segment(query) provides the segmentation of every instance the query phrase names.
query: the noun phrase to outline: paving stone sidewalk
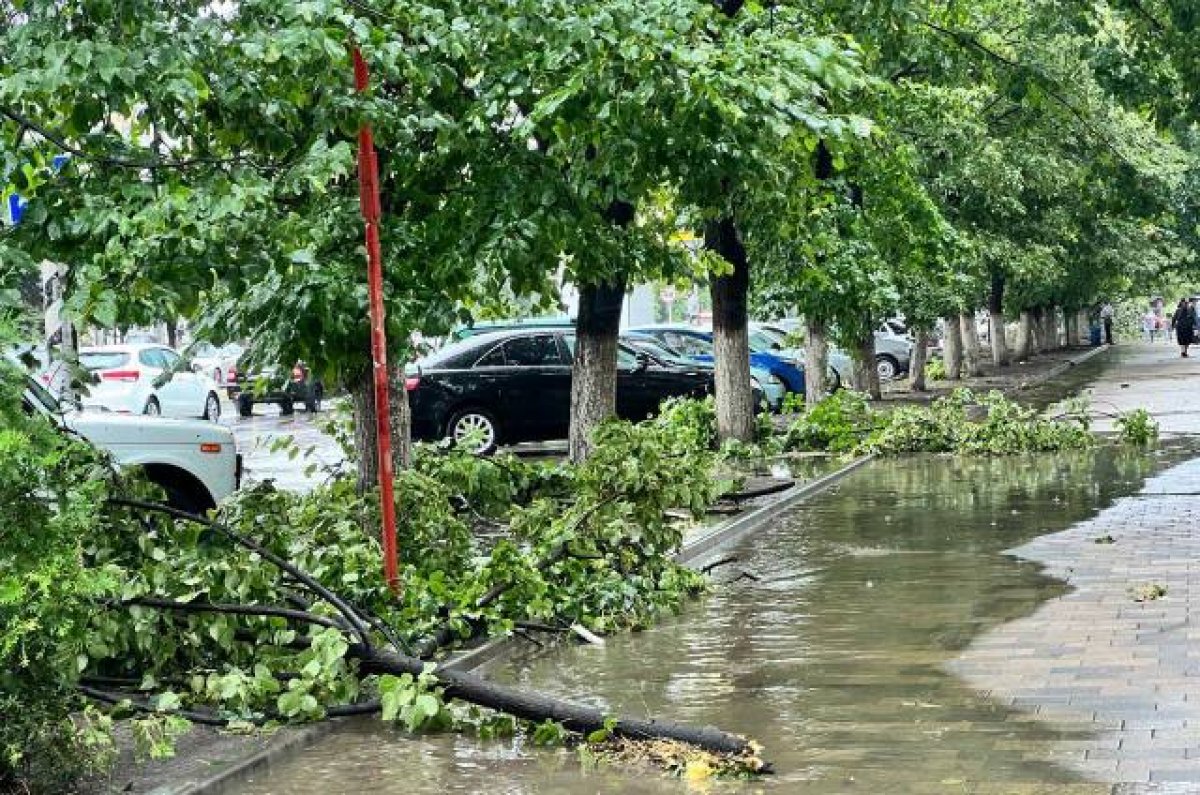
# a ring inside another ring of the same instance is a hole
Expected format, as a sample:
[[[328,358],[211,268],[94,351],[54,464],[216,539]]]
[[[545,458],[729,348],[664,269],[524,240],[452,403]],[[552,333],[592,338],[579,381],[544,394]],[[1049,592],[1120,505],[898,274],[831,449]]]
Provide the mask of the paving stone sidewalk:
[[[1018,708],[1036,720],[1091,728],[1093,739],[1067,743],[1053,752],[1053,760],[1094,780],[1115,783],[1113,793],[1200,791],[1200,464],[1200,457],[1169,469],[1148,481],[1140,493],[1119,501],[1088,521],[1013,549],[1012,554],[1045,565],[1048,574],[1066,581],[1075,590],[1042,606],[1032,615],[1001,626],[978,638],[949,668],[973,687],[990,692],[998,702]],[[1200,385],[1200,364],[1166,358],[1163,351],[1131,348],[1093,386],[1093,394],[1119,398],[1122,410],[1141,405],[1156,415],[1168,431],[1189,432],[1200,413],[1181,398]],[[1140,591],[1158,585],[1167,590],[1160,598],[1137,601]]]

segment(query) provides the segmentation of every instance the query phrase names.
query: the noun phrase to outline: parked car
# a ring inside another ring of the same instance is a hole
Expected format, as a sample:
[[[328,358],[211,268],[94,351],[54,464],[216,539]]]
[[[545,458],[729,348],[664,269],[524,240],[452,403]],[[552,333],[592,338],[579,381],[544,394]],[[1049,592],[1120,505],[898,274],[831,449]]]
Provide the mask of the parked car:
[[[875,332],[876,368],[881,380],[892,380],[909,371],[913,342],[903,321],[898,318],[892,318],[881,323]],[[851,358],[844,350],[832,345],[829,350],[831,367],[837,372],[839,384],[847,382],[853,364]],[[785,319],[763,324],[763,329],[787,336],[802,328],[801,321],[794,319]]]
[[[570,329],[545,328],[489,332],[454,342],[408,366],[406,382],[411,406],[413,439],[429,441],[449,438],[461,443],[473,438],[478,452],[492,452],[498,445],[566,438],[569,426],[572,363],[576,336]],[[713,392],[713,375],[710,369],[659,362],[622,344],[618,347],[617,412],[621,418],[637,421],[656,413],[661,400],[674,396],[699,397]]]
[[[685,325],[662,324],[628,329],[627,333],[652,338],[674,353],[704,362],[714,362],[713,334],[711,330]],[[755,350],[751,345],[750,365],[767,370],[781,380],[789,391],[801,394],[805,393],[805,382],[802,362],[765,350]]]
[[[750,342],[752,347],[765,345],[770,349],[790,359],[804,361],[805,353],[803,349],[790,347],[790,336],[774,326],[766,324],[751,324],[751,335]],[[829,347],[827,354],[828,371],[827,375],[828,391],[833,392],[841,388],[851,377],[852,360],[848,355],[836,347]]]
[[[254,404],[277,404],[282,415],[293,415],[296,405],[303,406],[308,413],[315,414],[321,410],[325,392],[324,383],[319,379],[315,378],[304,362],[297,362],[290,370],[269,366],[253,372],[240,365],[236,371],[236,380],[228,389],[230,398],[235,401],[240,417],[252,417]]]
[[[227,388],[229,384],[236,381],[237,364],[245,349],[236,343],[232,343],[218,347],[207,341],[197,341],[184,350],[184,355],[189,361],[194,372],[208,374],[219,388]]]
[[[620,341],[638,352],[644,353],[661,364],[680,366],[701,367],[708,370],[714,369],[714,364],[706,362],[700,362],[671,352],[649,337],[644,337],[633,335],[621,335]],[[782,381],[765,369],[751,366],[751,385],[755,392],[755,405],[765,404],[769,411],[778,411],[781,407],[787,391]]]
[[[186,418],[203,418],[217,423],[222,411],[217,387],[207,375],[193,372],[188,362],[177,352],[165,346],[152,344],[126,344],[82,348],[79,354],[80,365],[90,372],[95,381],[81,397],[84,408],[101,408],[120,413]]]
[[[232,431],[222,426],[195,420],[152,419],[103,411],[79,411],[61,406],[58,400],[32,378],[27,377],[23,397],[26,410],[43,415],[64,429],[109,452],[117,463],[123,466],[140,466],[150,480],[163,488],[171,505],[185,511],[201,513],[213,508],[239,486],[242,474],[242,457],[238,454]]]
[[[897,333],[896,327],[890,323],[883,326],[875,332],[875,349],[876,369],[881,380],[892,380],[909,371],[914,343],[905,333]]]

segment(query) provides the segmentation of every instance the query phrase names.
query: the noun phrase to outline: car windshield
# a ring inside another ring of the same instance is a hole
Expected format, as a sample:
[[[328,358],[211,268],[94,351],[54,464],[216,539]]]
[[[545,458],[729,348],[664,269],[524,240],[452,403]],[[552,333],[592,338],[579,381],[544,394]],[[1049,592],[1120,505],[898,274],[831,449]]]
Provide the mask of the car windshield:
[[[129,360],[130,356],[129,352],[113,351],[80,352],[79,358],[80,364],[85,368],[92,371],[113,369],[125,365]]]
[[[749,345],[752,352],[763,353],[770,353],[776,351],[782,350],[786,348],[785,341],[764,330],[758,329],[754,329],[749,332]]]

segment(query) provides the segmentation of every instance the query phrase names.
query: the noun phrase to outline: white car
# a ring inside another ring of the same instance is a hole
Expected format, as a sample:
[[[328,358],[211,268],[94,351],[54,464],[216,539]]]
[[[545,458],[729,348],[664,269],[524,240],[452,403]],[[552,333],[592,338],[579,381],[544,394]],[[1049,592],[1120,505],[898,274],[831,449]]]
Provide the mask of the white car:
[[[82,348],[79,355],[80,364],[98,379],[81,398],[84,408],[100,408],[119,413],[185,418],[201,418],[216,422],[220,419],[221,405],[217,386],[207,374],[193,372],[179,353],[165,346],[153,344],[128,344]]]
[[[192,371],[210,376],[218,387],[224,387],[236,383],[236,365],[245,350],[242,346],[234,343],[219,347],[207,341],[198,341],[189,346],[183,354],[189,360]]]
[[[27,410],[38,412],[57,424],[111,454],[115,462],[123,466],[141,466],[150,480],[164,489],[171,505],[185,511],[203,514],[237,489],[242,475],[242,462],[231,430],[225,427],[195,420],[165,420],[100,412],[65,411],[54,397],[31,378],[27,378],[23,399]]]

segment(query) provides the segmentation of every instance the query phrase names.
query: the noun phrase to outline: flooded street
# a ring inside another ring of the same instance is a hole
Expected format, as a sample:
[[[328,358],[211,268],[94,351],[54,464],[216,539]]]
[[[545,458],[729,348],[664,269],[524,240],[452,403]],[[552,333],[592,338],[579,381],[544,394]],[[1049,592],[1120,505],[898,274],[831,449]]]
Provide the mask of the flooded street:
[[[1187,453],[1178,450],[1146,455],[1110,447],[1086,453],[997,459],[926,457],[873,463],[721,555],[737,554],[739,561],[716,569],[711,594],[647,632],[611,637],[604,647],[567,646],[501,663],[486,674],[614,711],[718,726],[759,739],[778,773],[760,780],[687,782],[652,771],[619,768],[583,769],[572,751],[524,748],[511,741],[483,742],[459,736],[408,737],[368,721],[343,730],[236,790],[249,794],[351,792],[403,793],[784,792],[1109,792],[1110,786],[1086,782],[1054,761],[1063,748],[1088,736],[1083,725],[1035,722],[1021,704],[999,703],[988,690],[972,689],[948,671],[948,664],[982,632],[1025,615],[1067,589],[1032,565],[1002,552],[1089,519]]]

